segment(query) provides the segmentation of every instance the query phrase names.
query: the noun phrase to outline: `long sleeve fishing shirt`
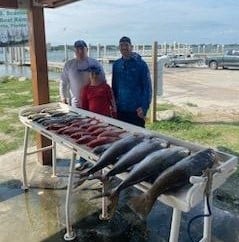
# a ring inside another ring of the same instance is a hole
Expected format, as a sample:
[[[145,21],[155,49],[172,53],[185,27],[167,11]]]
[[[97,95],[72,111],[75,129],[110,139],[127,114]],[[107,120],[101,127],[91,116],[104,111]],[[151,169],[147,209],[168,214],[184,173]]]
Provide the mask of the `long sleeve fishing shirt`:
[[[113,65],[112,82],[112,87],[114,94],[116,102],[117,110],[120,112],[136,112],[136,109],[140,107],[143,109],[145,116],[148,109],[151,101],[152,95],[152,89],[150,73],[147,65],[144,60],[141,59],[141,56],[136,53],[132,53],[134,54],[128,59],[121,58],[115,61]]]
[[[87,58],[83,60],[73,59],[66,62],[63,71],[61,75],[61,79],[59,89],[61,99],[63,98],[67,98],[71,100],[71,105],[74,107],[79,107],[81,106],[80,99],[80,94],[82,87],[89,83],[89,67],[94,66],[99,67],[101,70],[102,80],[105,80],[105,75],[103,69],[103,68],[99,62],[93,58],[87,57]]]

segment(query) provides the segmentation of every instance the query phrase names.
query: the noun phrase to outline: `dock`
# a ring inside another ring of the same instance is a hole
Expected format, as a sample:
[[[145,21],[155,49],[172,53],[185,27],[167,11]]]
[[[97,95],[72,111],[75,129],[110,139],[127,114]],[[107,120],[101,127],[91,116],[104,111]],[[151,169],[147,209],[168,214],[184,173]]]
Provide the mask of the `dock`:
[[[51,71],[58,72],[62,72],[64,67],[65,62],[48,62],[48,70]],[[14,64],[16,65],[23,66],[29,66],[30,68],[31,63],[30,65],[30,61],[26,61],[23,63],[19,63],[15,62]]]
[[[162,44],[158,44],[157,53],[158,58],[164,55],[166,55],[172,60],[175,65],[184,63],[185,64],[197,62],[201,62],[206,56],[223,54],[224,50],[224,45],[220,46],[218,45],[211,51],[213,52],[208,52],[206,45],[191,46],[186,44],[182,44],[174,42],[173,44],[164,43]],[[29,47],[27,46],[10,46],[1,48],[2,54],[2,60],[0,60],[0,64],[14,65],[25,66],[30,66]],[[88,55],[91,57],[96,59],[102,63],[112,64],[116,60],[121,57],[120,51],[118,46],[114,45],[94,45],[88,44]],[[62,72],[64,66],[65,60],[73,58],[73,46],[65,45],[62,51],[63,55],[59,59],[59,61],[48,61],[48,70],[56,72]],[[152,59],[152,55],[153,49],[152,45],[140,44],[133,46],[133,51],[137,52],[147,63],[151,64],[153,60]],[[187,57],[194,53],[195,58],[188,59]],[[54,53],[54,49],[50,50],[49,48],[48,54]],[[175,56],[183,56],[183,58],[171,58]]]

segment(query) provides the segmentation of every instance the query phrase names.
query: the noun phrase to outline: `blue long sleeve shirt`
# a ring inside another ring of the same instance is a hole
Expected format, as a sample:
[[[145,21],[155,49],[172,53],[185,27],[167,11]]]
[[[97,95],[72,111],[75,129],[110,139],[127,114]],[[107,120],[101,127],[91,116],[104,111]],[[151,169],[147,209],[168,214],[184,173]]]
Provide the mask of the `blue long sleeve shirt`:
[[[148,109],[151,102],[152,94],[152,87],[150,73],[147,65],[144,60],[141,59],[141,56],[136,53],[132,53],[134,54],[128,59],[121,58],[115,61],[113,65],[112,80],[112,87],[115,97],[116,102],[117,110],[123,112],[135,112],[137,108],[142,107],[145,115],[146,115]]]

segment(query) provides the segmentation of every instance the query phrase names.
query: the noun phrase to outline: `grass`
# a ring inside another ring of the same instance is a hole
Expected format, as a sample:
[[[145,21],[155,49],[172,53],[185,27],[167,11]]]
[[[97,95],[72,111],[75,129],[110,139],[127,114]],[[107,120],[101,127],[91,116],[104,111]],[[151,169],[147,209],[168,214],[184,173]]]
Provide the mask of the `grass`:
[[[0,119],[0,136],[1,140],[0,145],[0,155],[4,154],[8,152],[16,149],[23,145],[24,127],[19,120],[18,115],[19,110],[24,106],[32,105],[33,101],[32,90],[32,84],[30,80],[23,81],[19,81],[15,78],[2,77],[0,80],[0,99],[1,97],[0,106],[0,110],[1,114]],[[50,95],[52,102],[59,100],[58,91],[58,84],[54,81],[49,81]],[[31,132],[30,138],[30,142],[34,142],[34,132]]]
[[[161,133],[167,135],[171,136],[187,141],[218,149],[219,150],[230,153],[234,155],[239,156],[239,122],[229,123],[222,122],[212,123],[203,123],[193,121],[193,116],[183,113],[177,113],[176,117],[169,121],[158,121],[152,124],[147,123],[147,128]],[[239,176],[239,171],[237,173]]]
[[[183,118],[179,116],[169,121],[164,121],[156,122],[153,124],[149,124],[146,126],[150,129],[172,136],[185,140],[192,142],[198,143],[204,145],[214,147],[223,150],[231,150],[231,153],[239,155],[239,129],[237,123],[233,124],[234,123],[227,124],[219,123],[213,124],[195,123],[187,119]]]
[[[172,110],[176,111],[176,117],[169,121],[164,121],[156,122],[153,124],[147,124],[147,128],[151,129],[158,132],[192,142],[198,143],[203,145],[217,148],[220,150],[226,151],[233,154],[239,155],[239,121],[236,123],[224,123],[220,122],[216,123],[201,123],[193,121],[193,117],[190,113],[183,111],[176,106],[169,103],[159,104],[157,111]],[[0,105],[0,110],[1,114],[0,121],[0,135],[2,142],[0,144],[0,154],[3,154],[12,150],[16,149],[22,145],[23,141],[24,128],[18,118],[18,112],[23,106],[32,105],[33,101],[32,96],[32,85],[30,80],[22,81],[21,82],[14,78],[10,79],[6,77],[0,79],[0,96],[1,100]],[[58,83],[54,81],[49,81],[50,97],[51,102],[59,101],[58,88]],[[32,134],[32,140],[34,140],[34,136]]]

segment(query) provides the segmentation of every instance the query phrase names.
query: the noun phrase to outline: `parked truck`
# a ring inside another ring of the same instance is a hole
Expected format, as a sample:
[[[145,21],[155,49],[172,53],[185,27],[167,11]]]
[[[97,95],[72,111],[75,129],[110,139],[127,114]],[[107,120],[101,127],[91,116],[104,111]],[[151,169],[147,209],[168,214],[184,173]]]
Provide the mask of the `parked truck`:
[[[226,68],[231,67],[239,67],[239,50],[228,50],[225,55],[221,56],[217,56],[207,57],[206,60],[206,66],[207,64],[209,68],[214,70],[218,69],[218,67]]]

